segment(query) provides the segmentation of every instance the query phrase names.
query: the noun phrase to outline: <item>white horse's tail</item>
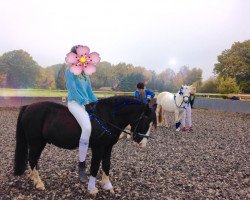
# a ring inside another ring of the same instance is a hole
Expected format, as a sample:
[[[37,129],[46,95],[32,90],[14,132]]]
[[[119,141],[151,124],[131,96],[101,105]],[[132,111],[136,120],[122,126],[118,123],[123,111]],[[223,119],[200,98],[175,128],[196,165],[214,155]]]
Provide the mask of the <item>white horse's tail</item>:
[[[162,123],[162,112],[163,114],[162,110],[162,106],[158,104],[158,105],[160,108],[158,112],[158,122],[159,124]]]

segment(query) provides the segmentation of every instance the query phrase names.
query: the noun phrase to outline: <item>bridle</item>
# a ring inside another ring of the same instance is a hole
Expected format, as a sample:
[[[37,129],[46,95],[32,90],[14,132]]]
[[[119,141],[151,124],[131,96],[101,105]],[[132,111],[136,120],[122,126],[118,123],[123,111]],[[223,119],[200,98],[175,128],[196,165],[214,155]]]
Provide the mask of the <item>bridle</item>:
[[[136,119],[135,123],[138,123],[135,126],[134,130],[133,130],[132,134],[129,132],[122,129],[114,124],[103,119],[103,118],[96,114],[94,112],[96,105],[99,102],[96,102],[93,106],[91,110],[89,112],[90,118],[95,120],[99,125],[104,130],[103,133],[107,132],[108,133],[111,135],[112,134],[110,130],[104,125],[107,124],[120,131],[130,135],[133,135],[133,137],[146,138],[148,139],[150,136],[137,132],[138,127],[142,119],[145,114],[144,111],[141,113],[139,118],[137,119]]]
[[[184,99],[185,97],[189,98],[189,96],[185,95],[184,97],[183,94],[183,90],[182,92],[183,88],[181,87],[178,93],[182,96],[182,101],[180,105],[177,105],[176,100],[176,95],[174,95],[174,99],[175,105],[179,108],[187,109],[186,108],[185,106],[180,106],[184,103],[182,102],[187,103],[183,101],[185,100]]]
[[[143,134],[142,134],[138,132],[137,133],[137,129],[139,125],[139,124],[145,113],[143,112],[140,116],[136,121],[137,122],[138,120],[138,122],[135,127],[133,133],[133,138],[137,137],[142,138],[147,138],[147,139],[151,136]],[[130,134],[131,136],[131,133]]]

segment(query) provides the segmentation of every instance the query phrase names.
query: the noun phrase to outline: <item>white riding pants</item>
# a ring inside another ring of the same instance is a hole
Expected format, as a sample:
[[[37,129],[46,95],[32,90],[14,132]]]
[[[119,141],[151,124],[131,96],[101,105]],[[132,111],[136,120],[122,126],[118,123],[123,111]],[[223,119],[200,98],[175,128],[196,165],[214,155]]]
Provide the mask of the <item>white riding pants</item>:
[[[181,123],[184,128],[186,125],[186,115],[187,117],[187,123],[190,128],[192,125],[192,119],[191,114],[192,116],[191,106],[189,103],[186,107],[186,109],[184,109],[182,117],[182,121]]]
[[[79,144],[79,158],[80,162],[81,162],[85,161],[89,144],[89,140],[91,132],[91,124],[89,116],[86,110],[84,105],[80,106],[77,102],[73,101],[69,101],[68,104],[68,108],[79,124],[82,130],[80,139]]]

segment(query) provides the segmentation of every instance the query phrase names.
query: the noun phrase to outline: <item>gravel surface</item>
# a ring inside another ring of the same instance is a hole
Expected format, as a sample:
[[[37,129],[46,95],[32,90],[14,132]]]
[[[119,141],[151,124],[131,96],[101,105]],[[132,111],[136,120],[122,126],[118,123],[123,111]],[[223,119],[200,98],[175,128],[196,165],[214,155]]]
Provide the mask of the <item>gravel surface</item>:
[[[235,200],[240,199],[250,199],[250,114],[229,113],[217,111],[193,109],[193,123],[194,130],[191,132],[175,132],[174,127],[168,128],[161,127],[152,133],[155,139],[150,139],[146,148],[142,149],[136,148],[130,140],[122,139],[114,146],[112,158],[110,178],[116,193],[113,197],[107,192],[102,191],[98,181],[97,185],[99,192],[96,199],[141,199],[145,200],[160,199],[231,199]],[[19,177],[13,177],[13,162],[15,143],[15,129],[18,109],[12,109],[0,108],[0,199],[28,200],[33,199],[91,199],[87,193],[86,186],[79,183],[77,171],[78,159],[77,150],[70,151],[57,148],[51,145],[47,145],[41,156],[39,172],[42,180],[45,182],[46,191],[39,191],[34,188],[32,183],[26,174]],[[87,162],[89,162],[92,153],[89,153]],[[172,113],[170,119],[173,125],[173,117]],[[97,179],[101,179],[99,174]]]

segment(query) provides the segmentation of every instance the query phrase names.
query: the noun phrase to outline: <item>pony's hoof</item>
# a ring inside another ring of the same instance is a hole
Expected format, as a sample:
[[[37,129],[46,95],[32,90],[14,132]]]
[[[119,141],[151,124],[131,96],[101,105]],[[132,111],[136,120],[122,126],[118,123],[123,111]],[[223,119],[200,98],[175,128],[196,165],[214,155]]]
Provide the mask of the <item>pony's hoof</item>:
[[[113,188],[109,190],[111,194],[111,195],[115,195],[115,192]]]
[[[30,178],[33,182],[35,179],[35,175],[33,173],[29,173],[31,174],[28,174],[28,178]]]
[[[45,187],[43,183],[37,183],[35,187],[37,188],[35,189],[41,190],[45,190]]]
[[[97,188],[93,189],[95,190],[89,191],[89,193],[91,196],[91,197],[95,198],[98,192],[98,189]]]

